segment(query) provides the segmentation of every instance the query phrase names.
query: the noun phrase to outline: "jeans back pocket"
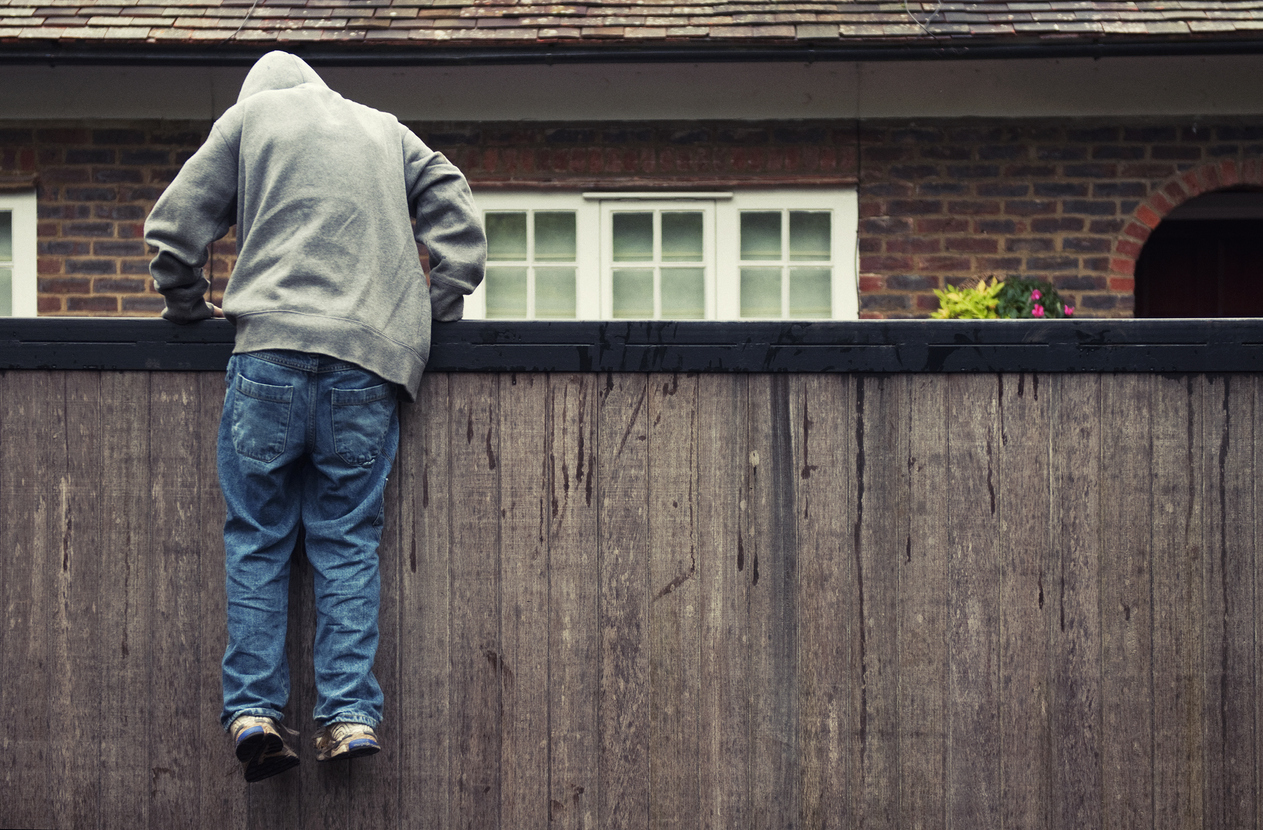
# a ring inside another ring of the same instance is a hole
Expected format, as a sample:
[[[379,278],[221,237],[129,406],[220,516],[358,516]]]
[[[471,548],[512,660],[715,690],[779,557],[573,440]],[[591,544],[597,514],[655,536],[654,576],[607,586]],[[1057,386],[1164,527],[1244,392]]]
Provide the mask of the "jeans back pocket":
[[[264,463],[273,461],[282,454],[286,446],[294,387],[269,385],[248,379],[242,375],[237,375],[236,393],[233,405],[232,442],[238,454]]]
[[[342,460],[352,466],[369,466],[374,462],[381,449],[390,425],[396,402],[395,386],[387,383],[364,389],[332,389],[332,418],[334,449]]]

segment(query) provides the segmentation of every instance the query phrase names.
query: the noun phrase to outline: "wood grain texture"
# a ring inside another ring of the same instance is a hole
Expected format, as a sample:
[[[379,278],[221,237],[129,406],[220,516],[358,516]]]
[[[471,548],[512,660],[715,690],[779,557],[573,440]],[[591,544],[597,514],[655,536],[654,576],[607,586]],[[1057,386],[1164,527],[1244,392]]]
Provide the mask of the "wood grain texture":
[[[1051,662],[1055,679],[1049,716],[1054,739],[1051,805],[1052,827],[1099,827],[1102,821],[1103,775],[1101,616],[1101,561],[1105,544],[1101,537],[1101,377],[1075,376],[1043,380],[1052,387],[1051,435],[1056,436],[1059,450],[1051,459],[1051,496],[1054,579],[1055,620],[1050,620]]]
[[[749,463],[747,549],[752,569],[749,606],[751,742],[752,827],[757,828],[791,828],[800,816],[798,761],[798,695],[796,685],[785,680],[799,676],[799,622],[797,585],[798,551],[793,478],[797,470],[793,453],[789,407],[790,380],[783,376],[765,376],[749,378]]]
[[[848,790],[851,753],[851,695],[854,681],[849,672],[838,670],[850,664],[851,633],[859,624],[848,577],[854,558],[854,491],[851,485],[851,452],[855,421],[850,378],[836,376],[796,378],[788,392],[795,464],[795,510],[799,556],[797,604],[801,620],[798,727],[801,827],[834,828],[852,825]]]
[[[1153,821],[1152,664],[1151,469],[1152,378],[1141,376],[1116,376],[1102,379],[1101,431],[1102,437],[1102,468],[1111,471],[1100,480],[1102,552],[1101,566],[1102,661],[1111,668],[1102,673],[1102,689],[1103,805],[1103,819],[1107,826],[1146,827]]]
[[[1052,565],[1049,499],[1042,494],[1048,489],[1051,443],[1049,389],[1036,375],[1001,375],[998,382],[998,441],[995,476],[1000,582],[999,586],[1000,810],[1003,827],[1049,828],[1050,781],[1052,773],[1052,736],[1047,719],[1032,717],[1032,713],[1049,711],[1052,679],[1048,637],[1053,605],[1050,601]]]
[[[1207,758],[1201,750],[1203,735],[1188,725],[1200,722],[1205,704],[1205,658],[1202,635],[1205,624],[1204,504],[1205,478],[1203,413],[1206,389],[1201,379],[1189,376],[1153,379],[1152,487],[1153,591],[1155,614],[1153,636],[1154,778],[1155,822],[1162,826],[1202,826],[1205,815]]]
[[[500,454],[500,556],[502,579],[501,616],[502,648],[501,683],[503,730],[500,746],[501,787],[500,821],[505,828],[544,829],[549,823],[549,668],[548,629],[550,621],[549,548],[546,457],[548,378],[538,374],[501,376],[499,393],[502,442]]]
[[[406,551],[401,551],[399,655],[399,739],[400,817],[423,830],[444,830],[452,826],[452,774],[451,749],[452,654],[451,437],[453,432],[449,375],[425,375],[417,403],[401,406],[401,445],[396,474],[400,485],[400,522]]]
[[[697,416],[699,381],[696,375],[654,375],[647,376],[647,413],[653,428],[648,443],[649,588],[650,756],[650,828],[694,829],[700,805],[698,770],[698,701],[700,694],[700,653],[697,504],[699,491],[697,447]]]
[[[947,704],[949,735],[947,770],[948,816],[952,827],[998,827],[1001,818],[999,630],[1000,567],[997,532],[996,460],[999,442],[996,377],[967,375],[945,378],[949,421],[947,440],[951,477],[949,502],[948,539],[951,552],[948,573],[948,672],[949,694]]]
[[[139,701],[148,701],[151,638],[149,632],[153,545],[151,521],[151,469],[149,464],[151,375],[143,373],[104,373],[101,378],[101,421],[108,426],[101,437],[102,467],[105,472],[100,509],[102,555],[108,556],[108,566],[101,569],[101,599],[99,607],[103,641],[102,662],[101,712],[110,714],[102,723],[100,760],[102,769],[101,816],[103,828],[149,827],[149,709]],[[227,774],[237,770],[225,762],[207,767]]]
[[[549,548],[549,623],[547,636],[549,665],[549,820],[559,830],[591,830],[597,827],[598,795],[598,675],[601,633],[598,623],[598,503],[596,489],[597,447],[596,418],[597,378],[589,375],[556,375],[550,379],[547,406],[549,428],[547,470],[550,499],[546,507]]]
[[[1257,568],[1254,546],[1255,511],[1254,486],[1254,378],[1212,375],[1204,379],[1203,413],[1205,470],[1203,574],[1204,613],[1192,622],[1202,622],[1204,666],[1205,814],[1207,824],[1228,827],[1255,826],[1258,820],[1258,792],[1254,785],[1257,759],[1254,708],[1258,693],[1254,641],[1257,635],[1254,575]]]
[[[638,375],[604,375],[601,382],[598,422],[599,588],[600,669],[598,695],[598,752],[599,790],[598,827],[605,828],[641,828],[649,826],[650,723],[649,656],[649,590],[648,443],[650,431],[647,379]]]
[[[899,826],[935,830],[946,827],[947,696],[948,570],[950,555],[948,528],[950,485],[947,438],[949,422],[945,384],[937,377],[921,375],[909,378],[908,415],[909,524],[899,575],[898,653],[900,658],[899,721]]]
[[[488,830],[500,827],[503,660],[501,627],[500,486],[502,456],[498,380],[495,376],[476,376],[451,389],[451,496],[453,508],[451,530],[452,608],[452,705],[449,724],[452,743],[452,826]]]
[[[907,476],[908,438],[905,427],[907,378],[892,376],[856,379],[853,430],[854,483],[851,564],[855,607],[850,628],[851,648],[858,665],[854,679],[860,695],[852,717],[859,751],[858,765],[852,772],[853,809],[857,826],[893,828],[898,822],[898,800],[891,795],[888,782],[898,775],[898,710],[900,671],[897,649],[899,628],[890,622],[898,618],[898,575],[900,558],[906,556],[908,536],[907,510],[908,484]]]
[[[702,377],[698,403],[698,561],[700,601],[699,792],[700,807],[699,826],[708,830],[751,827],[753,795],[750,790],[751,703],[748,691],[750,651],[748,645],[748,602],[753,570],[746,548],[744,513],[750,508],[745,494],[749,454],[745,426],[748,403],[746,378],[734,375]]]

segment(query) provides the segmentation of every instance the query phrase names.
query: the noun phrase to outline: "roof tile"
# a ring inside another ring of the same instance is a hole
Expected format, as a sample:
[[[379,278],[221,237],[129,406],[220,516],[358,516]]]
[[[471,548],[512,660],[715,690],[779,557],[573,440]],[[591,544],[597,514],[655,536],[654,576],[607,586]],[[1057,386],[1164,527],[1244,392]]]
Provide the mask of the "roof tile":
[[[0,22],[10,45],[30,40],[101,41],[140,46],[146,43],[200,42],[231,37],[251,42],[316,40],[371,43],[412,40],[460,43],[484,43],[564,40],[570,42],[661,41],[712,38],[718,42],[810,40],[891,42],[953,40],[1038,42],[1079,38],[1240,38],[1263,29],[1263,0],[917,0],[685,0],[591,0],[582,3],[553,0],[265,0],[174,0],[160,7],[148,0],[15,0],[0,0]]]

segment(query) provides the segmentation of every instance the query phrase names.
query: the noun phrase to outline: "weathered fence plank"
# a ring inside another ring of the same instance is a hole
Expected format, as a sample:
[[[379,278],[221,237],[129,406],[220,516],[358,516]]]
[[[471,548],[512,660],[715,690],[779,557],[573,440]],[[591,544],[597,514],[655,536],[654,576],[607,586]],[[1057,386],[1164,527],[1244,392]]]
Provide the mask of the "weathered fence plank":
[[[930,375],[909,377],[907,410],[909,489],[909,522],[897,589],[900,602],[897,622],[901,681],[897,703],[899,714],[899,826],[937,830],[946,827],[947,691],[948,571],[949,559],[948,530],[949,470],[947,450],[949,419],[945,384]]]
[[[1256,601],[1252,579],[1257,566],[1254,553],[1255,473],[1251,448],[1254,441],[1253,378],[1222,377],[1204,380],[1205,469],[1204,578],[1203,614],[1205,685],[1203,712],[1207,786],[1206,823],[1223,827],[1247,827],[1256,825],[1258,792],[1254,784],[1257,766],[1254,709],[1258,692],[1253,640],[1256,636]]]
[[[859,623],[855,617],[848,577],[854,560],[854,491],[850,484],[852,438],[855,426],[850,378],[836,376],[797,378],[790,391],[790,421],[794,428],[794,458],[797,464],[795,508],[799,550],[798,609],[802,620],[799,671],[800,827],[846,827],[851,820],[848,790],[851,737],[851,674],[837,668],[850,665],[850,633]]]
[[[750,681],[751,717],[751,777],[753,828],[790,827],[798,815],[798,697],[796,684],[785,679],[798,677],[799,619],[796,582],[798,565],[793,476],[795,471],[789,414],[789,379],[783,376],[750,377],[749,439],[750,455],[747,548],[753,556],[749,607],[751,656]]]
[[[102,430],[99,407],[100,377],[92,374],[62,375],[64,386],[64,472],[58,486],[63,527],[61,568],[56,570],[56,597],[49,628],[51,665],[65,668],[50,672],[49,724],[53,750],[49,772],[52,793],[66,793],[66,798],[53,798],[53,823],[58,826],[86,827],[96,825],[100,806],[100,739],[103,713],[101,709],[100,629],[80,622],[90,618],[99,598],[100,570],[109,563],[100,553],[100,526],[96,509],[102,477],[99,465]]]
[[[699,809],[698,710],[700,679],[699,581],[697,571],[697,501],[700,493],[697,465],[697,430],[698,376],[697,375],[648,375],[647,415],[652,426],[648,443],[649,589],[650,751],[650,827],[694,830]]]
[[[400,499],[398,507],[403,541],[401,552],[399,655],[400,722],[390,727],[399,761],[401,826],[412,823],[422,830],[444,830],[452,826],[452,713],[452,554],[450,528],[452,509],[451,400],[449,375],[424,376],[418,403],[401,407],[401,445],[397,464]]]
[[[9,513],[0,530],[1,555],[5,557],[3,594],[5,613],[5,681],[1,692],[4,717],[0,716],[6,802],[13,825],[32,827],[53,825],[55,793],[47,786],[52,764],[57,762],[50,725],[49,697],[56,684],[51,676],[68,667],[54,664],[50,644],[51,609],[56,605],[56,569],[61,569],[65,523],[62,507],[66,470],[66,440],[63,401],[64,378],[59,372],[6,373],[6,389],[0,421],[0,475],[4,475],[4,504]]]
[[[599,743],[599,828],[640,828],[649,826],[650,718],[648,600],[648,443],[650,432],[647,379],[638,375],[605,375],[603,379],[598,419],[599,583],[600,676],[598,693]]]
[[[1052,737],[1047,718],[1033,718],[1030,713],[1049,711],[1052,673],[1049,661],[1049,639],[1051,603],[1047,602],[1046,585],[1051,589],[1050,506],[1046,493],[1050,474],[1050,412],[1047,386],[1041,394],[1039,376],[1003,375],[999,377],[995,483],[999,562],[999,589],[1000,813],[1002,827],[1049,828]]]
[[[501,788],[500,821],[502,827],[541,830],[548,826],[549,778],[539,772],[548,769],[549,695],[548,629],[550,621],[548,513],[546,507],[547,473],[546,456],[548,377],[540,375],[510,375],[499,378],[500,424],[500,558],[502,579],[501,620],[502,659],[501,664],[503,734],[500,743]]]
[[[451,451],[452,531],[452,704],[450,728],[452,732],[452,825],[478,830],[500,828],[501,771],[503,642],[501,636],[500,486],[502,446],[498,379],[494,376],[475,376],[451,389]]]
[[[20,371],[0,375],[0,643],[9,679],[0,688],[0,824],[22,826],[418,827],[543,828],[963,826],[1219,828],[1256,825],[1260,776],[1256,516],[1260,392],[1254,376],[1032,375],[487,374],[427,376],[419,403],[402,407],[402,444],[387,496],[378,677],[386,694],[385,753],[345,765],[316,765],[310,754],[314,615],[308,565],[296,557],[290,596],[294,690],[286,721],[301,731],[301,771],[247,786],[217,720],[224,627],[222,516],[214,466],[221,374]]]
[[[1045,378],[1052,391],[1051,431],[1060,449],[1052,458],[1051,500],[1055,574],[1052,587],[1056,611],[1051,627],[1054,685],[1050,718],[1053,736],[1052,827],[1101,827],[1103,788],[1101,621],[1100,563],[1106,546],[1101,537],[1101,377],[1093,376]]]
[[[596,419],[597,378],[589,375],[553,375],[547,400],[549,422],[547,475],[550,497],[547,518],[549,549],[549,629],[547,633],[549,669],[549,821],[555,830],[590,830],[597,827],[598,791],[598,674],[601,634],[598,624],[599,559],[598,555],[596,474],[597,460]]]
[[[1153,644],[1154,770],[1155,822],[1160,826],[1202,826],[1205,808],[1207,759],[1201,749],[1203,735],[1189,727],[1201,722],[1205,694],[1203,632],[1204,584],[1203,493],[1205,484],[1204,445],[1202,415],[1205,402],[1203,382],[1197,377],[1154,378],[1152,409],[1152,542],[1154,607],[1162,612],[1154,616]]]
[[[1000,742],[999,559],[997,528],[996,462],[998,438],[996,404],[997,378],[979,375],[965,375],[946,378],[947,405],[950,419],[947,440],[952,483],[949,501],[948,540],[951,553],[948,575],[948,678],[949,682],[948,711],[949,744],[947,770],[948,812],[951,827],[997,827],[1001,816]]]
[[[908,451],[904,416],[907,379],[898,375],[856,379],[854,416],[855,512],[852,528],[852,551],[855,606],[852,616],[851,643],[857,666],[858,703],[853,715],[858,744],[858,764],[852,774],[854,820],[859,827],[896,827],[898,804],[888,783],[897,777],[899,664],[897,652],[898,626],[890,623],[898,618],[898,570],[900,557],[906,554],[907,528],[904,505],[909,488],[905,476]]]
[[[148,741],[150,713],[138,703],[147,699],[150,664],[149,621],[152,615],[150,583],[153,557],[150,514],[152,502],[149,459],[151,375],[144,373],[103,373],[101,380],[101,421],[106,428],[101,438],[102,497],[99,516],[102,527],[101,554],[107,560],[101,570],[100,604],[94,617],[83,623],[99,625],[102,638],[102,726],[100,760],[103,774],[100,806],[103,829],[150,827]],[[208,760],[208,770],[234,771],[224,744],[217,748],[222,761]],[[215,694],[212,705],[217,720],[221,695]],[[218,590],[223,593],[222,573]]]
[[[1107,796],[1103,801],[1104,823],[1112,827],[1151,827],[1153,798],[1152,693],[1153,672],[1152,653],[1151,485],[1152,383],[1151,376],[1112,376],[1102,380],[1101,430],[1103,475],[1100,484],[1103,555],[1101,561],[1102,660],[1111,669],[1103,673],[1103,785]]]

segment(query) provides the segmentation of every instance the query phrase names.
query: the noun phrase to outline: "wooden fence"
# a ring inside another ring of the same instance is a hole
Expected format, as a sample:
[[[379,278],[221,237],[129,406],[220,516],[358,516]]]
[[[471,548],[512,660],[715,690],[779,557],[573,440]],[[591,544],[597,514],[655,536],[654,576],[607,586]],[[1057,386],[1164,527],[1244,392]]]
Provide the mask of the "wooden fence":
[[[217,723],[224,616],[221,520],[213,450],[223,381],[219,372],[30,371],[0,373],[0,585],[4,671],[0,704],[0,827],[51,827],[659,828],[1250,828],[1260,826],[1259,630],[1255,468],[1263,463],[1258,378],[1247,374],[429,374],[418,405],[408,405],[387,507],[379,677],[386,695],[383,754],[344,765],[316,765],[311,754],[313,612],[308,569],[299,562],[291,594],[292,725],[303,733],[300,770],[247,786]]]

